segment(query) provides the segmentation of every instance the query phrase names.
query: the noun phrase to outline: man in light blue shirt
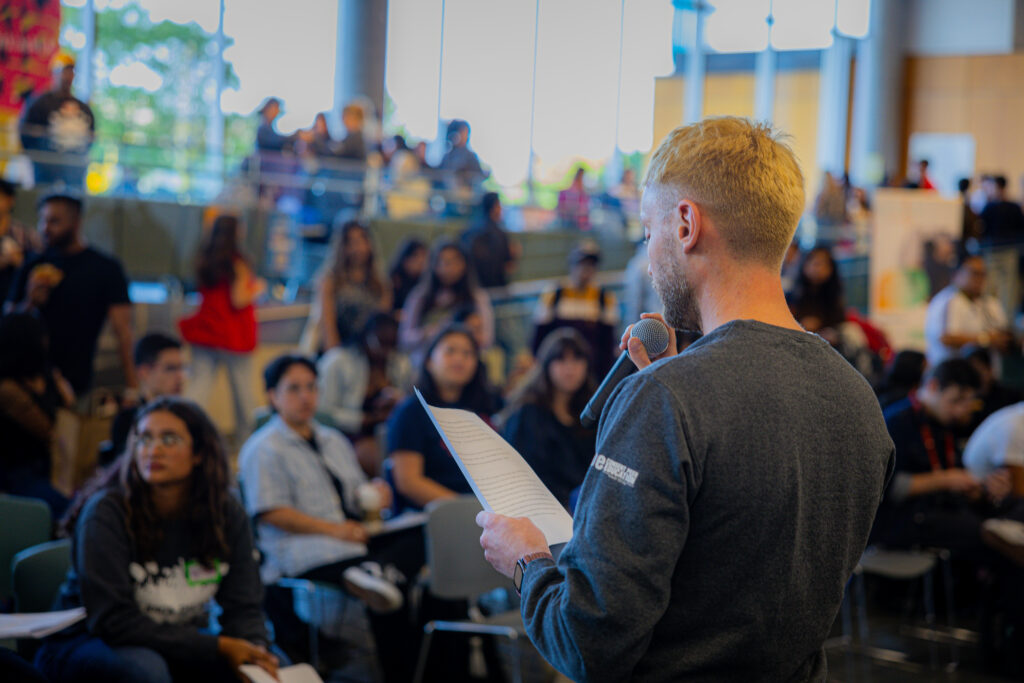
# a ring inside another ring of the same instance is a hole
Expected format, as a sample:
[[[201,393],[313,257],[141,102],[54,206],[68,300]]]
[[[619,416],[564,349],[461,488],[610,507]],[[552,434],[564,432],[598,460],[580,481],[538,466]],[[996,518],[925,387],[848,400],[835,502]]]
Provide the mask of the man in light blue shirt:
[[[370,481],[359,467],[354,451],[343,435],[314,421],[318,395],[316,366],[306,356],[284,355],[269,363],[264,373],[268,397],[276,415],[248,439],[242,449],[239,462],[241,488],[247,511],[255,523],[257,544],[264,556],[262,579],[269,585],[283,576],[335,583],[366,603],[371,611],[370,618],[386,680],[401,680],[401,673],[388,671],[398,661],[388,653],[389,646],[407,643],[407,616],[399,612],[406,601],[397,584],[405,584],[405,576],[413,576],[423,562],[421,537],[386,538],[369,549],[369,532],[361,520],[367,508],[388,506],[393,493],[383,480]]]

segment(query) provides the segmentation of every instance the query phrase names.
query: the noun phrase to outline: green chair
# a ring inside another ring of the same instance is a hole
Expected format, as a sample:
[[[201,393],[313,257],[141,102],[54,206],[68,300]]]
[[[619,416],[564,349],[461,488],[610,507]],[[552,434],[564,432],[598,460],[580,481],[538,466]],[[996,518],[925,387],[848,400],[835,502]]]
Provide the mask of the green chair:
[[[45,612],[51,610],[54,600],[71,564],[71,543],[69,539],[61,539],[36,545],[21,551],[15,555],[11,564],[12,582],[16,612]]]
[[[51,540],[51,513],[49,507],[41,500],[30,498],[0,494],[0,571],[0,604],[6,603],[12,596],[11,570],[13,557],[21,550]]]

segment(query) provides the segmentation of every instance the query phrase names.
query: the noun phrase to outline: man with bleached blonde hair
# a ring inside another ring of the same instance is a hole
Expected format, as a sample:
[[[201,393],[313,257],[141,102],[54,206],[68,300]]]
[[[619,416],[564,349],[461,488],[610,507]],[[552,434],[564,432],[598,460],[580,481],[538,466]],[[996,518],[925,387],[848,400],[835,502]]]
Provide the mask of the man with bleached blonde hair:
[[[822,646],[840,604],[845,584],[862,553],[893,462],[893,448],[871,387],[826,341],[803,330],[788,311],[778,269],[803,207],[802,175],[791,151],[768,126],[728,117],[710,119],[674,130],[651,157],[641,207],[654,284],[671,327],[701,330],[705,336],[676,356],[673,332],[668,352],[651,360],[637,341],[628,343],[629,356],[641,370],[616,387],[600,420],[597,452],[584,482],[574,520],[574,535],[555,562],[544,536],[528,519],[479,514],[485,557],[521,591],[523,617],[530,638],[553,666],[577,681],[825,681],[826,663]]]

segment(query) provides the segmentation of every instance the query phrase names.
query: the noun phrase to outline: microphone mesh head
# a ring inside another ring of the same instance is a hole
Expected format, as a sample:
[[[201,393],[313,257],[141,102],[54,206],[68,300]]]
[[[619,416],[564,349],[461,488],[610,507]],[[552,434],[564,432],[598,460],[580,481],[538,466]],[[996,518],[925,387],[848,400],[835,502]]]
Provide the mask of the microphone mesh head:
[[[669,343],[669,332],[667,327],[659,320],[652,318],[644,318],[632,326],[631,337],[639,338],[650,358],[664,353]]]

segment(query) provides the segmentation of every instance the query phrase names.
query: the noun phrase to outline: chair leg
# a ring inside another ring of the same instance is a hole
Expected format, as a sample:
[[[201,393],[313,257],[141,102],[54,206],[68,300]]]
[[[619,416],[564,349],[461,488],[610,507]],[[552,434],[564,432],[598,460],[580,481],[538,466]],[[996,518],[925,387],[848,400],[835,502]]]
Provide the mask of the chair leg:
[[[434,626],[432,622],[425,625],[424,630],[424,638],[420,648],[415,674],[413,679],[414,683],[422,683],[424,675],[434,630]]]
[[[943,573],[944,590],[947,613],[947,624],[951,635],[956,635],[955,614],[955,601],[952,570],[950,554],[948,550],[943,550],[939,555],[939,559],[942,565]],[[951,645],[951,662],[947,669],[952,670],[958,669],[960,663],[959,656],[959,646],[954,639]]]
[[[856,572],[856,586],[859,638],[862,645],[867,645],[869,637],[869,626],[866,605],[866,590],[863,572]]]

